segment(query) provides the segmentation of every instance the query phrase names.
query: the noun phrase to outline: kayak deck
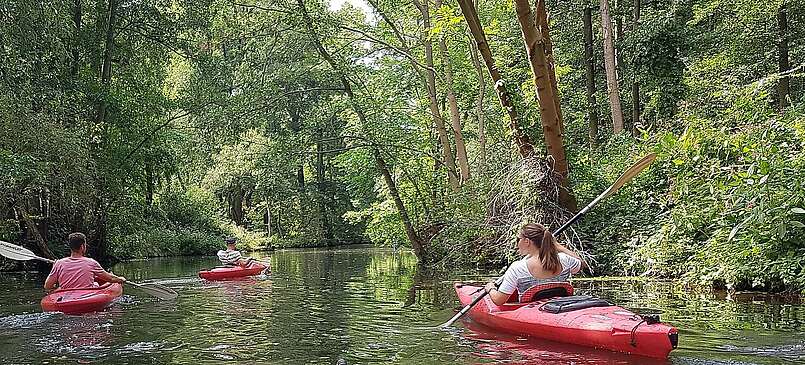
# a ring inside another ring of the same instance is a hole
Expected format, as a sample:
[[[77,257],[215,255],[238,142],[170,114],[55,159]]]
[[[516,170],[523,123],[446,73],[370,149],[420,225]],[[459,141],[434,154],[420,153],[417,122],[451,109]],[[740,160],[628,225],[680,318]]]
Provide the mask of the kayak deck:
[[[674,327],[661,323],[649,324],[640,316],[621,307],[613,305],[605,306],[594,306],[555,313],[548,312],[546,305],[557,298],[544,299],[528,303],[508,303],[497,307],[488,296],[476,304],[468,313],[471,319],[478,323],[488,327],[511,333],[561,342],[656,358],[666,358],[672,349],[676,348],[678,336],[677,331]],[[455,283],[455,289],[463,306],[468,304],[481,292],[476,292],[480,287]]]
[[[108,283],[98,287],[58,290],[45,296],[40,303],[44,311],[56,311],[68,314],[80,314],[100,311],[107,307],[114,299],[122,295],[123,288],[121,284],[117,283]]]

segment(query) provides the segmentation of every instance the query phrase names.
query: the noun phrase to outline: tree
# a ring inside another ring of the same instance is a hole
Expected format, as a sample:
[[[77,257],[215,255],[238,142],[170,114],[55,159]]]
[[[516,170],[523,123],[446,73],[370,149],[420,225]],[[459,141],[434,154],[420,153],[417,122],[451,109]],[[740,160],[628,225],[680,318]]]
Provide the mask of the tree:
[[[600,6],[602,30],[604,38],[604,50],[605,70],[607,81],[607,86],[613,124],[613,132],[617,134],[622,132],[624,128],[619,91],[617,72],[615,61],[615,51],[614,46],[612,24],[609,12],[608,0],[601,0]]]
[[[592,29],[592,9],[586,6],[583,11],[584,54],[585,75],[586,85],[587,111],[589,127],[588,130],[588,140],[590,145],[594,147],[597,145],[598,127],[598,115],[596,98],[595,63]]]

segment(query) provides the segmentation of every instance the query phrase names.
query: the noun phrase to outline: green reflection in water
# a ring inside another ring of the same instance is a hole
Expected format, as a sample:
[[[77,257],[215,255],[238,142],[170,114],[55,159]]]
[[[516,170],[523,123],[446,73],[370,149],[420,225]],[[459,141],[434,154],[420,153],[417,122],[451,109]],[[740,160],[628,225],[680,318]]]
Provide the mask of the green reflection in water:
[[[350,364],[534,363],[539,364],[654,364],[658,361],[508,335],[464,323],[447,332],[434,328],[451,316],[457,305],[451,279],[482,280],[481,275],[435,277],[418,267],[413,255],[365,246],[332,250],[292,250],[273,253],[270,258],[274,272],[269,276],[222,282],[206,282],[195,277],[198,270],[215,266],[216,258],[171,258],[126,262],[115,267],[115,272],[137,281],[158,280],[180,292],[179,300],[160,303],[127,286],[124,297],[107,312],[83,316],[40,313],[39,300],[44,293],[39,288],[44,278],[35,274],[0,274],[0,364],[88,362],[92,363],[213,364],[223,363],[332,364],[343,358]],[[715,364],[738,363],[774,364],[805,363],[804,306],[794,301],[758,295],[693,294],[672,283],[643,280],[575,280],[578,293],[605,297],[630,309],[642,312],[663,312],[663,319],[681,329],[680,348],[672,353],[670,364]]]

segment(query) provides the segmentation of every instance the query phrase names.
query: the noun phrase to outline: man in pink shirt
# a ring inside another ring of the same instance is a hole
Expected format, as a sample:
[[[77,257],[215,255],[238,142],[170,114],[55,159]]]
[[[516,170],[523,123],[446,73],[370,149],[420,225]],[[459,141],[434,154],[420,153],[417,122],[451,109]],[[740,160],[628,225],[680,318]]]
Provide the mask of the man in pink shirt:
[[[85,288],[96,286],[96,281],[110,282],[115,283],[124,283],[126,279],[107,272],[102,268],[98,262],[90,258],[84,256],[87,249],[86,238],[83,233],[71,233],[69,236],[69,244],[71,251],[71,256],[57,260],[53,265],[52,269],[44,284],[45,290],[53,290],[58,286],[59,289]]]

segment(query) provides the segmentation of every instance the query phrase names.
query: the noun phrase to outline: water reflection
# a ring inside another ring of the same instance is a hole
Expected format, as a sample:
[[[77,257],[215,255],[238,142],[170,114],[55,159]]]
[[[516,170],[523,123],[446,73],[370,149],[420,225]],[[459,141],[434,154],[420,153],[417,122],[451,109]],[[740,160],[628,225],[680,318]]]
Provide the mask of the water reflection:
[[[156,281],[181,293],[177,301],[159,302],[127,287],[121,300],[108,311],[88,316],[69,316],[40,313],[41,277],[29,274],[0,275],[0,364],[55,363],[191,363],[195,364],[248,363],[295,364],[334,364],[341,358],[352,364],[442,364],[446,363],[559,364],[654,364],[658,361],[593,349],[507,335],[464,322],[447,331],[436,328],[451,316],[458,305],[452,286],[453,280],[482,281],[487,277],[475,274],[440,277],[417,265],[413,255],[380,249],[362,247],[331,250],[325,249],[275,252],[271,256],[273,273],[269,276],[222,282],[203,282],[195,276],[198,270],[216,265],[215,258],[172,258],[129,262],[115,266],[115,272],[136,281]],[[805,311],[799,302],[758,295],[693,294],[671,283],[651,281],[576,280],[577,292],[605,297],[638,312],[662,312],[664,320],[680,328],[680,349],[673,352],[668,364],[774,364],[805,363],[805,336],[802,332]]]

